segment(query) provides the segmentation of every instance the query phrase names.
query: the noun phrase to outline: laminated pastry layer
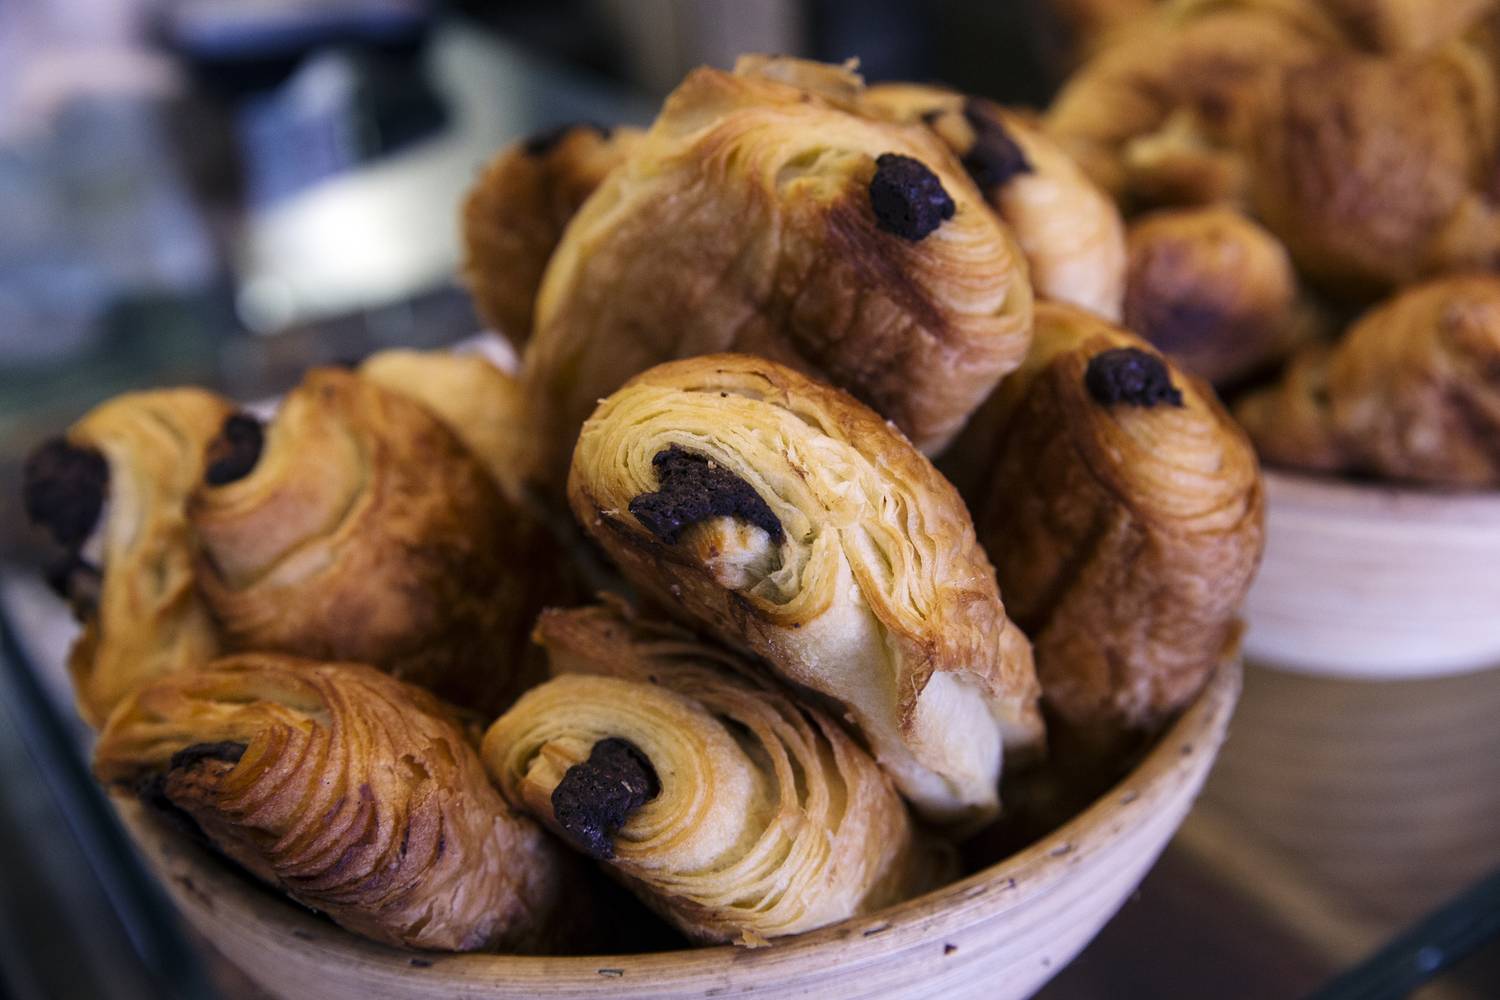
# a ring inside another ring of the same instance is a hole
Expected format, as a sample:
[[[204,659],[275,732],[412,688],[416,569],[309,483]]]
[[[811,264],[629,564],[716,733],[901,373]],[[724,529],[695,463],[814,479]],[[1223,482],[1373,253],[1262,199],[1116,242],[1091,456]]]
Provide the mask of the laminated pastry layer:
[[[507,798],[542,821],[574,848],[600,860],[641,898],[695,940],[756,945],[882,908],[933,886],[947,872],[946,856],[918,836],[897,793],[875,762],[824,712],[800,704],[743,661],[676,629],[639,622],[614,607],[546,612],[537,631],[551,659],[555,678],[529,692],[489,730],[484,742],[484,761]]]
[[[982,819],[995,811],[1002,746],[1022,752],[1038,748],[1041,730],[1029,643],[1006,615],[990,564],[978,546],[968,512],[954,489],[896,429],[847,395],[774,363],[743,355],[715,355],[662,365],[641,375],[603,402],[584,428],[572,465],[568,494],[574,513],[633,583],[668,610],[767,660],[781,675],[824,696],[849,716],[903,793],[927,815],[946,820]]]
[[[858,78],[833,66],[746,57],[736,73],[697,69],[672,93],[644,140],[578,211],[548,266],[525,359],[525,378],[548,445],[556,452],[548,470],[559,481],[579,427],[600,398],[656,362],[723,351],[754,353],[795,366],[846,389],[896,423],[923,449],[941,448],[998,378],[1020,361],[1029,335],[1031,295],[1024,259],[1008,227],[996,217],[944,143],[922,125],[903,125],[861,113]]]
[[[188,499],[205,472],[205,449],[234,410],[226,400],[198,389],[170,389],[124,394],[93,409],[63,436],[40,447],[26,464],[24,490],[30,519],[45,526],[66,552],[51,574],[56,587],[69,601],[85,629],[70,651],[69,666],[81,714],[92,726],[101,726],[117,702],[146,681],[202,663],[220,647],[214,624],[195,587],[193,536],[185,513]]]
[[[96,749],[94,770],[102,782],[139,794],[148,806],[181,820],[249,872],[360,935],[395,946],[454,951],[486,950],[544,951],[564,945],[567,907],[577,907],[570,859],[530,820],[512,811],[489,783],[469,734],[452,713],[429,694],[365,666],[321,663],[268,654],[242,654],[162,679],[136,694],[113,716]]]

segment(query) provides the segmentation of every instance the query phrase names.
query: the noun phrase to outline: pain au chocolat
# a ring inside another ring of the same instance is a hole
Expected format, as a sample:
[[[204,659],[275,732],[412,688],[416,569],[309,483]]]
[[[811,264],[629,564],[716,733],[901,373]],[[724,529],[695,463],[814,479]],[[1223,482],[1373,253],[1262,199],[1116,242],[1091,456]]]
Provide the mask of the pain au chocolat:
[[[603,402],[585,425],[574,456],[567,494],[575,515],[634,585],[669,610],[768,661],[780,675],[827,698],[850,719],[904,794],[927,816],[946,821],[981,819],[995,813],[1002,752],[1037,750],[1043,736],[1030,645],[1006,615],[990,564],[977,544],[969,514],[955,490],[895,428],[848,395],[773,362],[746,355],[714,355],[661,365],[640,375]]]
[[[579,428],[599,399],[654,363],[723,351],[754,352],[838,384],[897,424],[923,450],[941,448],[1000,377],[1020,362],[1029,336],[1032,295],[1023,256],[1008,228],[991,210],[944,142],[922,125],[903,125],[863,114],[856,99],[862,82],[847,70],[794,60],[746,58],[734,73],[697,69],[671,94],[645,138],[575,215],[547,268],[523,365],[528,394],[554,457],[548,471],[559,480]]]
[[[506,147],[487,165],[466,198],[460,218],[465,256],[463,272],[481,320],[519,345],[530,337],[535,300],[545,268],[570,219],[614,167],[621,163],[642,137],[640,129],[580,123],[547,130]]]
[[[1181,373],[1141,339],[1077,308],[1048,303],[1038,309],[1037,337],[1026,364],[1000,387],[979,424],[985,435],[961,442],[962,459],[986,468],[988,479],[976,499],[978,533],[995,564],[1008,608],[1033,641],[1045,703],[1073,731],[1102,744],[1155,729],[1195,695],[1212,669],[1233,651],[1239,635],[1237,612],[1259,562],[1263,541],[1263,493],[1255,452],[1205,384]]]
[[[254,875],[354,932],[387,944],[425,949],[537,951],[562,944],[559,934],[571,873],[570,859],[531,820],[511,811],[489,782],[467,731],[450,711],[427,693],[362,665],[320,663],[271,654],[240,654],[161,679],[137,693],[111,718],[96,749],[94,770],[102,782],[140,795],[146,805],[188,822],[216,848]]]
[[[1026,258],[1033,287],[1040,298],[1072,303],[1113,320],[1120,319],[1126,257],[1124,228],[1117,206],[1042,129],[1039,123],[995,103],[934,86],[898,83],[872,86],[863,95],[863,105],[897,121],[926,124],[945,140],[994,210],[1012,230]]]
[[[226,400],[196,388],[127,393],[94,408],[61,438],[45,443],[32,454],[25,468],[24,497],[29,518],[45,527],[67,552],[52,576],[85,628],[69,654],[69,666],[80,712],[88,723],[100,727],[116,704],[142,683],[204,661],[216,653],[219,642],[212,620],[195,588],[193,539],[184,508],[203,474],[205,448],[234,409]]]
[[[1368,311],[1332,348],[1314,347],[1299,356],[1278,384],[1243,399],[1235,412],[1268,462],[1295,468],[1373,475],[1387,479],[1450,488],[1492,488],[1500,485],[1500,276],[1464,275],[1416,284]]]
[[[369,663],[472,709],[499,711],[524,685],[526,638],[532,620],[546,599],[546,568],[555,562],[549,539],[503,496],[480,459],[428,408],[369,379],[340,369],[314,369],[286,398],[264,432],[251,417],[234,416],[209,448],[213,462],[189,503],[189,517],[201,545],[198,582],[232,649],[273,651],[319,659]],[[239,426],[254,428],[254,440],[239,437]],[[540,568],[541,578],[530,578],[520,567]]]
[[[947,857],[918,835],[889,779],[863,749],[822,711],[801,705],[744,662],[677,629],[634,620],[614,607],[545,612],[536,633],[550,655],[554,678],[527,693],[491,727],[482,745],[485,763],[509,801],[537,817],[572,846],[602,861],[640,897],[694,940],[755,945],[878,909],[930,888],[947,871]]]

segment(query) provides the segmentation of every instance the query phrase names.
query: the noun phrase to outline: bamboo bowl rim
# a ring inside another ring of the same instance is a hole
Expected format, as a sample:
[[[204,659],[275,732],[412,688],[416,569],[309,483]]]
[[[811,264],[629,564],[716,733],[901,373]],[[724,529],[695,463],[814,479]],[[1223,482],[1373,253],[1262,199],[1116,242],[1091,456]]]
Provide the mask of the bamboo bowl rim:
[[[772,985],[803,975],[811,958],[835,956],[839,970],[854,971],[896,951],[971,927],[1006,911],[1018,911],[1057,888],[1089,853],[1106,848],[1120,834],[1149,820],[1183,786],[1203,781],[1224,739],[1241,688],[1241,665],[1237,655],[1216,668],[1204,688],[1134,770],[1080,814],[1033,845],[959,881],[884,910],[753,949],[724,945],[646,953],[596,956],[527,956],[406,951],[362,939],[267,887],[254,883],[199,847],[154,822],[134,800],[115,799],[128,828],[176,894],[198,908],[214,912],[218,925],[236,933],[252,932],[264,946],[358,966],[373,978],[408,979],[417,965],[436,980],[478,997],[485,985],[513,990],[535,986],[539,995],[552,993],[612,995],[621,988],[621,976],[668,990],[701,985],[707,975],[754,970],[758,982]],[[230,927],[221,921],[223,907],[240,911],[243,926]]]

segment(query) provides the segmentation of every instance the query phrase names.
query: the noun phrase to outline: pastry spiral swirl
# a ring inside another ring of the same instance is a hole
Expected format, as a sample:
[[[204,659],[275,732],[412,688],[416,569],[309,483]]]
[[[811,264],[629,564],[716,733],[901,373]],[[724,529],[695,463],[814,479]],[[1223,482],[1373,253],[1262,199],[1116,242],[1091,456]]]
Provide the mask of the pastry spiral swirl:
[[[199,585],[231,648],[367,663],[428,688],[464,707],[498,712],[524,684],[526,635],[547,588],[515,571],[519,565],[544,568],[554,562],[547,538],[506,501],[479,461],[439,419],[420,404],[347,371],[315,368],[288,396],[265,432],[263,448],[249,454],[225,477],[203,481],[189,503],[189,516],[201,543]]]
[[[478,353],[457,353],[451,350],[420,351],[395,349],[377,352],[360,364],[360,376],[423,405],[439,418],[485,466],[506,497],[513,505],[522,502],[525,471],[535,465],[536,443],[526,418],[523,392],[518,380]]]
[[[1074,304],[1116,321],[1120,318],[1125,266],[1125,230],[1116,205],[1037,124],[992,102],[935,87],[915,84],[882,84],[867,89],[863,103],[877,113],[905,123],[923,122],[937,132],[955,153],[992,207],[1012,230],[1027,260],[1032,284],[1039,297]]]
[[[744,355],[716,355],[660,365],[636,378],[601,404],[582,432],[567,489],[574,514],[635,585],[670,610],[769,661],[779,674],[832,700],[854,723],[903,793],[929,817],[950,820],[983,819],[995,812],[1002,748],[1031,749],[1042,740],[1037,687],[1027,638],[1007,619],[992,569],[977,543],[968,513],[953,487],[895,429],[846,394],[772,362]]]
[[[34,453],[26,468],[26,505],[32,520],[45,524],[68,552],[56,580],[85,627],[70,653],[69,666],[80,712],[91,725],[101,726],[119,700],[148,680],[198,664],[217,653],[219,642],[213,623],[195,588],[193,539],[185,512],[188,497],[204,473],[204,450],[233,409],[227,401],[196,388],[127,393],[96,407],[71,428],[65,438],[46,443]]]
[[[441,950],[538,950],[551,941],[567,884],[570,861],[533,822],[511,811],[489,783],[471,740],[454,716],[429,694],[361,665],[320,663],[267,654],[241,654],[164,678],[140,691],[112,717],[96,749],[95,772],[103,783],[137,789],[149,804],[181,810],[216,848],[255,875],[356,933],[392,945]]]
[[[461,219],[465,257],[463,272],[481,320],[520,345],[530,336],[535,301],[545,268],[569,220],[615,166],[622,162],[640,139],[641,131],[627,127],[610,128],[579,123],[540,133],[507,147],[488,164],[465,199]]]
[[[734,657],[676,630],[632,621],[613,608],[545,612],[536,632],[551,656],[555,678],[530,691],[490,728],[482,745],[485,763],[507,798],[580,848],[610,863],[613,873],[694,940],[756,944],[878,909],[930,887],[943,866],[929,845],[917,840],[904,805],[874,761],[833,721],[820,711],[800,706]],[[623,787],[635,789],[624,801],[615,794]]]
[[[736,74],[699,68],[674,91],[641,144],[577,212],[547,268],[524,368],[530,398],[556,455],[547,472],[559,479],[578,429],[599,399],[654,363],[726,350],[759,354],[822,376],[891,418],[921,449],[941,448],[998,379],[1021,360],[1029,336],[1031,292],[1021,251],[941,141],[924,127],[900,125],[861,114],[849,98],[861,85],[850,73],[793,60],[746,59]]]
[[[1500,276],[1466,275],[1433,280],[1407,289],[1364,315],[1332,349],[1312,349],[1299,357],[1281,383],[1242,401],[1236,412],[1268,462],[1302,468],[1360,473],[1435,486],[1463,488],[1500,487]]]
[[[1206,386],[1176,371],[1140,339],[1078,309],[1049,304],[1038,310],[1037,339],[1024,367],[1003,384],[989,404],[990,442],[967,442],[966,460],[985,464],[991,478],[976,521],[1013,616],[1033,639],[1044,700],[1072,729],[1103,739],[1153,729],[1187,702],[1238,638],[1237,610],[1257,567],[1263,541],[1263,493],[1254,451]]]

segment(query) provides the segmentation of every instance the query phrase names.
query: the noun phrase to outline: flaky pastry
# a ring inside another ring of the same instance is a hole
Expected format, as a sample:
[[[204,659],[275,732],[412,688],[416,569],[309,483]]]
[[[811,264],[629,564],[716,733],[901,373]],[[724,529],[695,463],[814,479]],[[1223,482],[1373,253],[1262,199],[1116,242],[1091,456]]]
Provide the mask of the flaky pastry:
[[[637,128],[577,124],[551,129],[510,145],[488,164],[465,199],[461,219],[465,258],[462,270],[481,320],[519,345],[530,337],[535,300],[545,268],[570,219],[614,167],[621,163],[642,136]]]
[[[185,514],[187,499],[204,472],[204,450],[233,409],[226,400],[196,388],[127,393],[97,407],[75,424],[64,437],[42,445],[28,460],[24,493],[30,519],[45,526],[68,553],[53,575],[59,591],[68,597],[85,629],[70,651],[69,664],[80,713],[92,726],[101,726],[116,703],[147,680],[203,662],[215,654],[220,644],[213,623],[195,589],[193,540]]]
[[[233,649],[274,651],[320,659],[367,663],[434,690],[456,704],[498,712],[523,685],[527,631],[545,599],[548,568],[557,562],[546,536],[503,497],[477,457],[427,408],[352,372],[316,368],[287,397],[272,422],[249,443],[239,442],[230,423],[210,448],[224,452],[218,475],[206,475],[189,503],[189,517],[201,543],[199,585]]]
[[[1494,69],[1475,46],[1455,43],[1425,54],[1385,58],[1335,53],[1267,79],[1248,137],[1252,165],[1251,201],[1258,215],[1285,243],[1299,267],[1323,284],[1358,294],[1389,288],[1429,275],[1473,268],[1500,268],[1500,196],[1496,173],[1500,144],[1500,99]]]
[[[1153,729],[1188,702],[1238,639],[1237,611],[1257,567],[1263,543],[1263,492],[1254,450],[1205,384],[1177,371],[1141,339],[1076,308],[1048,304],[1038,309],[1036,340],[1026,363],[994,394],[988,442],[971,441],[965,458],[989,469],[989,485],[976,517],[981,538],[995,563],[1007,605],[1033,641],[1045,702],[1072,730],[1103,743]]]
[[[801,705],[733,656],[678,631],[631,620],[614,608],[545,612],[536,633],[549,651],[555,677],[529,692],[490,728],[482,747],[486,766],[510,802],[534,815],[579,850],[603,861],[646,902],[695,940],[753,945],[867,913],[931,887],[943,868],[941,856],[915,835],[904,804],[875,762],[827,714]]]
[[[361,665],[320,663],[267,654],[241,654],[164,678],[140,691],[114,713],[96,748],[95,771],[102,782],[135,791],[148,805],[188,819],[220,851],[255,875],[354,932],[387,944],[437,950],[536,950],[555,942],[557,918],[566,897],[570,860],[533,822],[511,811],[489,783],[469,735],[451,713],[429,694]]]
[[[1186,370],[1217,384],[1238,381],[1279,361],[1317,329],[1316,314],[1299,293],[1297,277],[1285,248],[1271,234],[1233,208],[1219,207],[1162,210],[1134,220],[1128,233],[1129,261],[1123,324],[1169,355]]]
[[[1243,400],[1236,412],[1268,461],[1293,467],[1352,472],[1443,487],[1500,487],[1500,276],[1468,275],[1430,281],[1408,289],[1362,316],[1332,350],[1314,350],[1299,358],[1281,384]]]
[[[359,375],[385,388],[408,397],[430,409],[484,465],[510,502],[521,503],[526,471],[535,466],[537,450],[535,438],[527,422],[523,391],[518,380],[478,353],[458,353],[451,350],[422,351],[394,349],[377,352],[360,364]]]
[[[941,448],[999,377],[1020,361],[1029,336],[1031,293],[1023,257],[1007,227],[995,216],[943,142],[923,126],[905,126],[861,114],[848,102],[861,83],[848,71],[790,60],[746,59],[737,73],[697,69],[673,92],[641,144],[578,211],[548,266],[523,367],[529,395],[556,456],[548,469],[559,480],[579,427],[600,399],[640,371],[665,360],[729,350],[760,354],[814,373],[846,389],[898,424],[921,449]]]
[[[1033,287],[1040,297],[1076,304],[1117,322],[1121,314],[1125,261],[1125,229],[1114,202],[1089,179],[1075,162],[1034,122],[995,103],[936,87],[913,84],[885,84],[869,87],[863,98],[865,106],[896,121],[926,123],[949,145],[990,204],[1012,230],[1026,258]]]
[[[968,512],[950,484],[893,427],[846,394],[772,362],[744,355],[715,355],[661,365],[634,379],[602,403],[586,424],[575,453],[567,492],[574,514],[633,584],[671,611],[768,660],[781,675],[832,700],[851,719],[902,792],[928,816],[944,820],[982,819],[995,812],[1002,749],[1033,750],[1042,738],[1030,646],[1005,613],[990,565],[976,542]]]

